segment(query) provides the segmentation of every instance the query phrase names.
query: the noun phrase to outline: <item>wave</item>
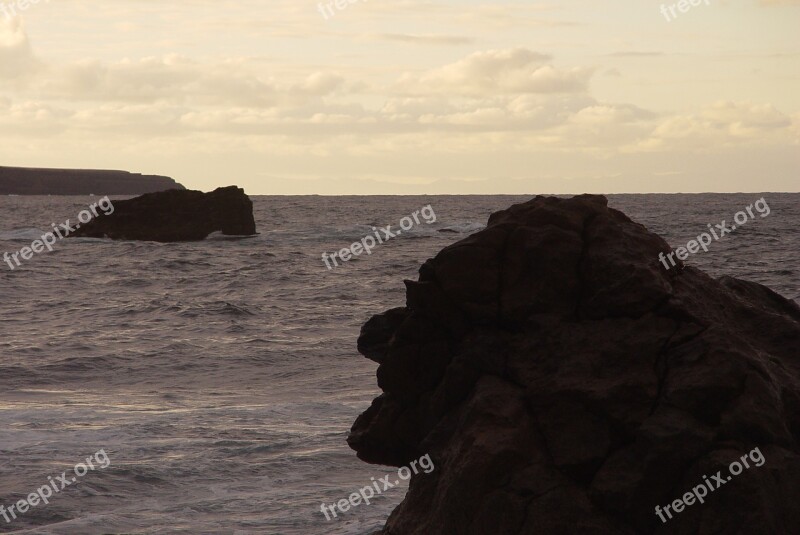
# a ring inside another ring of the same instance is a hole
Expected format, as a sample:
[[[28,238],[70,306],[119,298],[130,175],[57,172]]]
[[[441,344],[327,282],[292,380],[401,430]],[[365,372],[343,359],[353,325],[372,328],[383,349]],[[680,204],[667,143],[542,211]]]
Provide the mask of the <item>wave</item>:
[[[238,240],[253,239],[258,237],[258,234],[254,235],[228,235],[224,234],[220,231],[215,231],[208,235],[205,239],[207,241],[225,241]]]
[[[355,241],[367,236],[374,236],[373,226],[363,225],[355,225],[347,227],[328,227],[304,229],[294,229],[290,231],[268,231],[267,234],[280,234],[282,238],[295,238],[299,241],[339,240],[350,241]],[[414,237],[427,236],[437,236],[443,233],[464,234],[470,234],[486,228],[486,224],[477,222],[460,222],[443,226],[439,224],[425,224],[415,225],[407,230],[402,230],[398,224],[392,224],[390,231],[396,235],[400,232],[399,237],[408,236]],[[381,229],[387,226],[376,227],[382,239],[384,235]]]
[[[22,241],[31,242],[40,238],[48,231],[44,231],[34,228],[25,228],[8,231],[0,231],[0,240],[11,241]]]

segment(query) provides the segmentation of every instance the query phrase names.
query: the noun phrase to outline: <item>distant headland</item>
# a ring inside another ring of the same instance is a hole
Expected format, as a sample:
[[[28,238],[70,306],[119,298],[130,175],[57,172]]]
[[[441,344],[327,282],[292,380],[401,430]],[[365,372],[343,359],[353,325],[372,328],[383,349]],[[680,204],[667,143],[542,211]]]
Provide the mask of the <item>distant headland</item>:
[[[172,189],[184,190],[186,188],[170,177],[154,175],[145,175],[114,170],[56,169],[10,167],[0,166],[0,195],[138,195]]]

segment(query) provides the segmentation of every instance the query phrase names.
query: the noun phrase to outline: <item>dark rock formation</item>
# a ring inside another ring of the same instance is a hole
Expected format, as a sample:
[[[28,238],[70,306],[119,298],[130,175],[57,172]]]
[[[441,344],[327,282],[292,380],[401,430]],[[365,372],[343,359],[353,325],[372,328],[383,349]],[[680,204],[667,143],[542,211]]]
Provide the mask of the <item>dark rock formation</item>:
[[[205,239],[209,234],[219,231],[227,235],[248,236],[256,233],[252,202],[240,187],[230,186],[207,193],[190,190],[173,190],[148,194],[132,199],[113,202],[114,211],[108,215],[103,214],[75,231],[69,237],[89,237],[122,240],[141,240],[163,242],[193,241]]]
[[[0,195],[14,194],[19,195],[138,195],[171,189],[186,189],[167,176],[132,174],[124,171],[100,170],[39,169],[35,168],[0,167]]]
[[[400,466],[429,453],[437,467],[432,473],[413,476],[407,497],[388,519],[384,535],[523,534],[800,534],[800,307],[760,285],[727,277],[717,280],[690,266],[666,271],[658,261],[658,253],[671,251],[666,242],[607,205],[604,196],[580,196],[569,200],[541,197],[493,215],[486,229],[447,248],[422,266],[418,282],[407,281],[407,306],[372,318],[363,328],[358,350],[379,364],[377,379],[384,392],[356,421],[347,441],[366,462]],[[655,506],[666,506],[721,470],[724,479],[730,463],[758,447],[766,463],[751,467],[663,523],[655,513]]]

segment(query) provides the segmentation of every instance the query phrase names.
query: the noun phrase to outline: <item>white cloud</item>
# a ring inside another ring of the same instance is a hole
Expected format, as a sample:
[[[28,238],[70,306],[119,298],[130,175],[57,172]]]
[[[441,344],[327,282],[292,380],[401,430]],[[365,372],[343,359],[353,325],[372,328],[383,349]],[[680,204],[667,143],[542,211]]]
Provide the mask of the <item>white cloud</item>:
[[[407,73],[402,76],[397,86],[398,91],[411,94],[443,94],[477,96],[488,96],[502,94],[543,93],[572,93],[586,91],[592,70],[584,67],[576,67],[564,70],[556,68],[549,63],[550,56],[521,48],[502,50],[491,50],[484,52],[477,52],[459,61],[422,74]]]
[[[759,146],[789,146],[797,142],[798,116],[793,118],[780,112],[771,105],[745,102],[720,101],[694,114],[683,114],[666,117],[655,127],[650,135],[639,143],[638,148],[645,150],[654,150],[665,151],[672,150],[717,151],[724,147]]]
[[[0,17],[0,81],[10,81],[22,78],[35,72],[41,67],[40,62],[35,57],[21,19]]]

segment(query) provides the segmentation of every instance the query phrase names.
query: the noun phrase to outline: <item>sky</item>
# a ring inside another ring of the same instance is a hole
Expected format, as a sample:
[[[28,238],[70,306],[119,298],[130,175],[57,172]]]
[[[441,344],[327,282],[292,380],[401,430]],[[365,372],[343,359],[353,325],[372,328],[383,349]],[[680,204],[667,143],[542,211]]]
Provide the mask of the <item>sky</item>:
[[[203,190],[236,183],[252,195],[315,194],[481,194],[719,192],[800,191],[800,0],[694,0],[697,4],[643,0],[568,0],[560,2],[357,0],[319,3],[315,0],[180,0],[169,5],[162,0],[28,0],[0,0],[0,166],[118,169],[171,176],[189,188]]]

